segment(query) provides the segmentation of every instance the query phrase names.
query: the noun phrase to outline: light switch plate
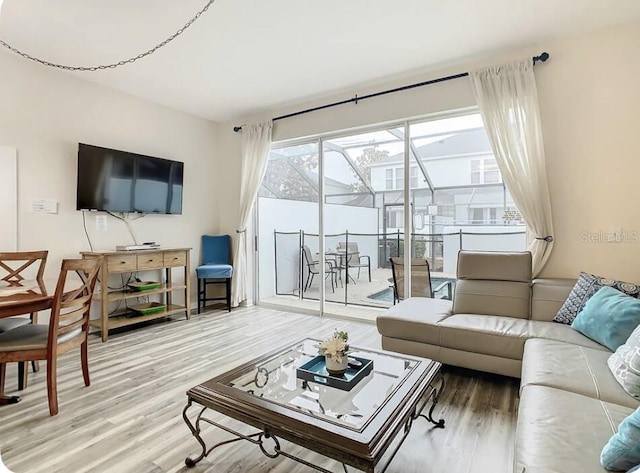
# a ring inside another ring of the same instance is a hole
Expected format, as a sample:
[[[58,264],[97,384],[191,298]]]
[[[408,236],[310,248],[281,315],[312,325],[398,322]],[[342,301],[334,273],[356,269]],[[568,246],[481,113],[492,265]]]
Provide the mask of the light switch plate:
[[[107,230],[107,216],[102,214],[100,214],[95,216],[95,219],[96,231],[101,232],[106,232]]]

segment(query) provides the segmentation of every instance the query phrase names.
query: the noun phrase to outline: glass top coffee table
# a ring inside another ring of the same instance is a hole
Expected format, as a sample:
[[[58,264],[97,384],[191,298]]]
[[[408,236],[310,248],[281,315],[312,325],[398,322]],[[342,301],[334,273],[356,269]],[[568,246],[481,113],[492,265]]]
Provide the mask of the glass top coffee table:
[[[364,359],[373,361],[372,371],[347,390],[331,386],[333,382],[321,373],[301,379],[297,369],[316,357],[318,340],[307,339],[267,354],[190,389],[187,393],[188,401],[183,413],[183,418],[202,449],[197,457],[189,457],[184,461],[190,468],[217,447],[242,439],[257,445],[264,454],[272,458],[282,455],[323,472],[331,473],[326,469],[282,450],[279,439],[284,439],[339,461],[347,472],[347,465],[367,472],[384,471],[410,431],[413,420],[422,417],[440,427],[444,427],[444,420],[433,420],[432,413],[444,387],[444,380],[439,374],[441,364],[434,361],[396,353],[351,347],[349,359]],[[208,408],[256,428],[255,433],[243,434],[206,416]],[[233,435],[232,439],[222,441],[208,447],[202,436],[202,424],[210,424]],[[195,404],[199,409],[195,415],[190,415],[189,410]],[[428,414],[421,413],[428,404]]]

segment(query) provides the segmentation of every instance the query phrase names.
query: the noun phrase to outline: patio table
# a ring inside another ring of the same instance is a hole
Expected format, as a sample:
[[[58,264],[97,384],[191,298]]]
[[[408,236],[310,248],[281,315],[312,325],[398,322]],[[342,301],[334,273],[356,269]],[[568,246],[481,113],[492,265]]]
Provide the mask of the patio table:
[[[338,270],[344,269],[346,276],[345,280],[348,285],[350,279],[353,284],[357,283],[349,273],[349,263],[352,257],[358,253],[338,249],[338,250],[327,252],[326,251],[325,256],[331,256],[335,257],[336,266]]]

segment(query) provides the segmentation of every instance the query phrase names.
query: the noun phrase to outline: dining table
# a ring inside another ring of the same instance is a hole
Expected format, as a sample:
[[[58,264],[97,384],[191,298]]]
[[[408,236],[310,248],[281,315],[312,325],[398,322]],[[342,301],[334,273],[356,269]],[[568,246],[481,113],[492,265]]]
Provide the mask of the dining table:
[[[33,313],[43,310],[50,309],[53,301],[53,295],[47,292],[45,283],[41,280],[23,280],[19,282],[10,282],[0,281],[0,318],[10,317]],[[0,395],[0,406],[20,402],[19,396],[10,396]]]

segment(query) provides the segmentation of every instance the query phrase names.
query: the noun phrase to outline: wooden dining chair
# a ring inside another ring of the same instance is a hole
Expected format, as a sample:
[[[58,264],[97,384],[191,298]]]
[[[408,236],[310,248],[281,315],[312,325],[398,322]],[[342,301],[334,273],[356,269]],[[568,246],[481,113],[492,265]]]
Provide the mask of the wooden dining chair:
[[[53,298],[49,325],[25,325],[4,333],[0,335],[0,394],[4,393],[4,384],[7,362],[26,362],[34,360],[47,360],[47,384],[50,414],[55,416],[58,412],[57,385],[57,357],[74,348],[80,347],[82,369],[85,385],[90,386],[88,363],[88,337],[90,304],[101,264],[101,259],[63,259],[60,273]],[[65,290],[69,274],[75,272],[80,280],[79,287],[67,292]]]
[[[42,251],[20,252],[0,252],[0,280],[12,286],[18,286],[28,279],[34,279],[42,283],[48,252],[44,250]],[[31,313],[30,319],[15,317],[0,319],[0,333],[4,332],[22,325],[30,323],[37,323],[37,313]]]
[[[42,283],[48,252],[46,249],[39,251],[15,252],[0,252],[0,281],[8,284],[12,286],[18,286],[27,280],[35,280]],[[30,318],[20,317],[12,317],[0,319],[0,334],[30,323],[36,324],[38,314],[35,312],[30,314]],[[20,365],[19,386],[20,390],[26,388],[28,371],[23,364]],[[37,361],[33,361],[32,364],[34,373],[39,370],[39,365]]]

